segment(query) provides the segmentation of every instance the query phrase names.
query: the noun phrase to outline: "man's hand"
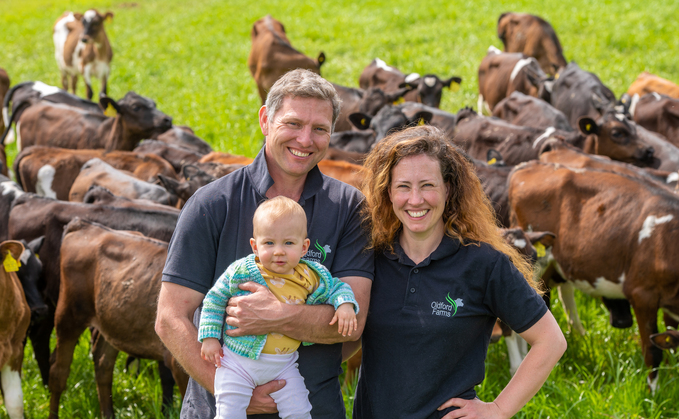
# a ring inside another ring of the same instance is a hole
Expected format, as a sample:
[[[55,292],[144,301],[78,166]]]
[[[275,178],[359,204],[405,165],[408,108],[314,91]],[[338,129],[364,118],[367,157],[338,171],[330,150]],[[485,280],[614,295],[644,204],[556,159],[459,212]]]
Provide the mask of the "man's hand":
[[[254,388],[250,403],[246,411],[247,415],[264,414],[273,414],[278,412],[276,404],[270,394],[283,388],[286,384],[285,380],[275,380]]]
[[[353,331],[357,330],[357,320],[352,303],[344,303],[339,306],[334,315],[333,318],[329,324],[332,325],[338,322],[338,332],[344,336],[351,335]]]
[[[201,357],[205,360],[213,364],[218,368],[221,364],[221,359],[224,355],[220,344],[218,339],[214,338],[205,338],[202,343],[201,352]]]
[[[267,287],[253,282],[247,282],[238,286],[240,289],[251,292],[251,294],[241,296],[231,297],[228,302],[226,310],[226,323],[231,326],[238,328],[236,329],[230,329],[226,332],[229,336],[264,335],[274,331],[286,314],[284,303],[280,302],[271,292]]]

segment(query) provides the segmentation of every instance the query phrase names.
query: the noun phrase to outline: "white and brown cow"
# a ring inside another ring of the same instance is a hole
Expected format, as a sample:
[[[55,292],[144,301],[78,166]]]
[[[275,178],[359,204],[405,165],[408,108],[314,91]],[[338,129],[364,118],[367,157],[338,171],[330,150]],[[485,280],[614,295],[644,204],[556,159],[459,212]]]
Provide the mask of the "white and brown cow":
[[[4,260],[13,259],[14,267],[3,263],[3,267],[0,267],[0,387],[2,391],[5,406],[10,419],[23,419],[23,395],[21,383],[21,370],[24,352],[24,340],[30,321],[30,309],[25,297],[21,284],[16,273],[17,263],[24,251],[23,245],[16,241],[5,241],[0,244],[0,256]]]
[[[556,236],[550,256],[561,276],[583,291],[593,296],[627,300],[634,309],[646,366],[653,368],[648,377],[648,384],[653,392],[658,387],[658,367],[662,360],[662,351],[651,344],[650,335],[658,333],[657,320],[658,310],[663,309],[669,326],[676,327],[679,322],[679,289],[678,284],[679,260],[675,257],[679,240],[679,197],[663,188],[650,186],[647,182],[614,173],[596,170],[576,169],[534,161],[518,166],[509,178],[509,198],[512,209],[512,224],[521,228],[555,232]]]
[[[637,94],[640,96],[651,93],[656,93],[669,96],[676,99],[679,98],[679,85],[644,70],[630,86],[627,92],[631,97]]]
[[[53,28],[53,39],[55,47],[55,57],[61,73],[63,90],[71,89],[72,94],[76,94],[76,87],[78,74],[82,74],[86,84],[87,92],[87,98],[91,99],[93,95],[91,79],[95,77],[100,79],[102,83],[100,94],[107,94],[107,83],[110,72],[110,64],[113,55],[111,46],[104,29],[104,21],[113,17],[111,11],[103,15],[96,10],[90,9],[83,14],[70,12],[65,12],[56,22]]]
[[[660,134],[665,137],[668,141],[676,146],[679,146],[679,99],[673,98],[653,92],[640,97],[637,95],[632,96],[629,112],[636,123],[647,129]]]

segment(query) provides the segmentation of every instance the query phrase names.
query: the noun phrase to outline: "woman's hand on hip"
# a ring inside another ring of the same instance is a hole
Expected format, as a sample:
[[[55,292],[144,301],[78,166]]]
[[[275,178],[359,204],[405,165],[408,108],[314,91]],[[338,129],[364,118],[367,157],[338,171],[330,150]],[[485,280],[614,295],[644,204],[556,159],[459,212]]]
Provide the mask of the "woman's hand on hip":
[[[442,419],[453,419],[457,418],[480,419],[493,418],[503,419],[506,417],[501,411],[499,407],[494,402],[488,403],[482,401],[477,398],[469,400],[458,398],[451,398],[439,407],[439,411],[454,406],[460,408],[445,415]]]

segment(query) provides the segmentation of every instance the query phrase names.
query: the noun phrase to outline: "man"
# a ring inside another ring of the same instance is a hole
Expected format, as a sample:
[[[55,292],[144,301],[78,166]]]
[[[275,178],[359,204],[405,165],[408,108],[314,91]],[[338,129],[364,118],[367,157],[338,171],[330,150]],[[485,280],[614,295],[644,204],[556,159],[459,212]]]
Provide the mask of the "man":
[[[309,392],[313,418],[346,418],[338,378],[340,370],[342,341],[358,339],[365,324],[373,275],[372,253],[364,251],[366,239],[361,228],[359,209],[363,197],[356,189],[321,174],[316,166],[327,150],[331,133],[339,113],[340,101],[332,85],[317,75],[306,70],[294,70],[281,78],[272,88],[259,114],[260,126],[267,142],[252,164],[214,182],[199,190],[185,205],[170,244],[159,298],[156,331],[171,352],[192,377],[182,407],[181,418],[213,418],[215,414],[213,391],[215,365],[201,359],[196,326],[199,316],[196,311],[208,290],[230,263],[251,253],[249,239],[252,234],[252,217],[258,203],[282,194],[300,203],[307,216],[311,250],[304,258],[323,263],[333,274],[351,286],[360,307],[358,331],[344,338],[329,324],[334,313],[332,305],[287,305],[280,302],[264,287],[250,282],[240,287],[252,294],[229,299],[226,322],[238,329],[228,332],[232,336],[280,333],[302,341],[321,343],[299,348],[299,368]],[[268,394],[281,388],[285,383],[281,380],[255,388],[248,414],[272,414],[252,417],[277,417],[275,404]]]

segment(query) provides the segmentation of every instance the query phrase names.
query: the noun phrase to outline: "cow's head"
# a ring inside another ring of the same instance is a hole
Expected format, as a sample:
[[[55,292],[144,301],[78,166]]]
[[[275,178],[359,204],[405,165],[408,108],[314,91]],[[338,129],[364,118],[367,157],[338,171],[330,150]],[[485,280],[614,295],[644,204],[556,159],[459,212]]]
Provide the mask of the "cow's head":
[[[403,113],[402,109],[398,106],[386,105],[374,117],[361,113],[354,113],[348,116],[350,120],[359,130],[365,130],[369,128],[375,131],[376,135],[375,142],[379,141],[391,133],[419,123],[429,123],[434,115],[428,111],[418,111],[410,117]]]
[[[644,167],[652,166],[654,162],[653,155],[654,149],[641,141],[637,134],[636,128],[623,114],[612,111],[607,111],[598,123],[589,117],[581,117],[578,121],[578,126],[581,133],[585,138],[583,149],[586,153],[604,155],[616,160],[621,161]]]
[[[380,87],[372,87],[365,91],[359,105],[359,112],[369,115],[376,115],[381,108],[388,104],[392,104],[400,99],[408,92],[413,89],[411,86],[401,88],[394,92],[388,93],[384,92]]]
[[[123,133],[119,135],[106,145],[107,151],[116,150],[122,150],[131,151],[142,140],[164,132],[171,128],[172,124],[172,118],[157,109],[154,101],[130,91],[122,99],[117,102],[108,96],[101,96],[100,103],[103,109],[109,109],[109,107],[115,110],[116,116],[120,121]]]
[[[113,19],[113,13],[109,12],[103,15],[94,9],[90,9],[82,15],[81,21],[83,25],[83,32],[80,40],[84,43],[88,43],[92,40],[96,40],[104,30],[104,22],[108,19]]]
[[[454,82],[458,86],[462,80],[460,77],[454,76],[445,80],[441,80],[436,74],[428,74],[422,77],[418,73],[413,73],[405,77],[405,81],[398,86],[401,88],[408,86],[418,90],[418,102],[422,103],[428,106],[439,108],[443,89],[445,87],[449,87],[449,89]]]

